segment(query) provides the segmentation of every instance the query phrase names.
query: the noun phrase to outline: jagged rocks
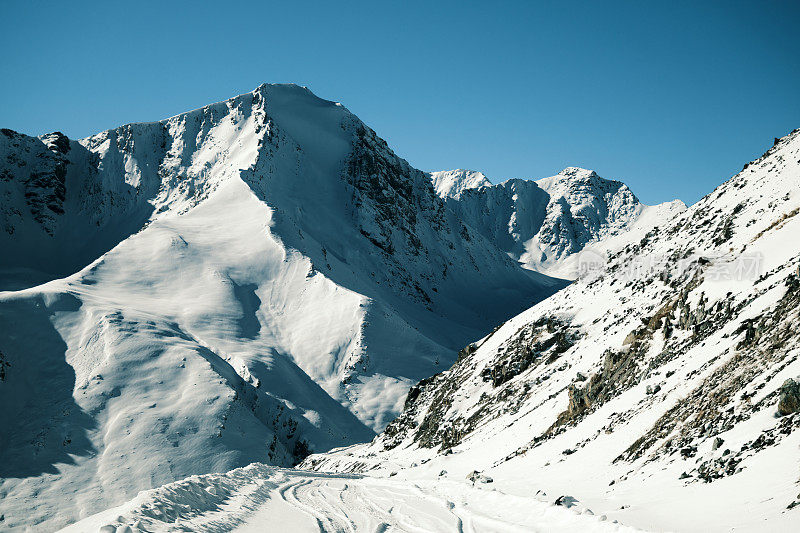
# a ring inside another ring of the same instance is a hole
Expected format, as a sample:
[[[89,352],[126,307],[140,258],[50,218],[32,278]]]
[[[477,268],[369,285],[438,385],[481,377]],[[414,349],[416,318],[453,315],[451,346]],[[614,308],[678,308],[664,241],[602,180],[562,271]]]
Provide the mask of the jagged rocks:
[[[0,182],[17,182],[18,190],[22,195],[31,215],[47,234],[52,236],[59,218],[64,212],[64,203],[66,196],[66,177],[69,160],[65,156],[70,150],[70,140],[58,131],[38,138],[26,136],[9,130],[3,130],[4,137],[0,137],[0,151],[6,155],[0,162]],[[5,195],[4,204],[0,210],[0,219],[5,219],[5,230],[10,234],[14,234],[14,227],[22,216],[17,207],[10,206],[12,189],[2,191]]]
[[[555,500],[554,505],[558,506],[562,506],[568,508],[570,508],[574,506],[578,503],[577,499],[571,496],[567,495],[561,495]]]
[[[519,330],[517,334],[498,354],[494,361],[483,369],[481,376],[484,381],[490,381],[494,387],[498,387],[533,367],[537,366],[543,362],[547,364],[554,362],[574,345],[578,337],[577,333],[570,331],[568,323],[555,317],[545,317]]]
[[[487,475],[483,474],[476,470],[474,470],[466,476],[466,479],[472,482],[473,484],[478,483],[492,483],[493,479]]]
[[[460,350],[458,351],[457,361],[461,361],[471,355],[475,352],[477,348],[474,343],[468,345]],[[495,327],[495,332],[497,329]]]
[[[12,365],[6,360],[4,355],[2,351],[0,351],[0,382],[4,382],[6,379],[6,369]]]
[[[582,389],[571,383],[568,388],[568,395],[569,401],[567,409],[559,415],[551,427],[537,441],[557,433],[558,428],[576,423],[586,414],[593,411],[599,406],[642,380],[643,375],[639,370],[638,362],[641,354],[647,350],[648,346],[645,335],[636,335],[634,340],[630,343],[626,349],[619,351],[609,349],[604,353],[602,370],[591,377]]]
[[[800,383],[790,378],[785,381],[781,387],[777,411],[780,416],[788,415],[800,411]]]

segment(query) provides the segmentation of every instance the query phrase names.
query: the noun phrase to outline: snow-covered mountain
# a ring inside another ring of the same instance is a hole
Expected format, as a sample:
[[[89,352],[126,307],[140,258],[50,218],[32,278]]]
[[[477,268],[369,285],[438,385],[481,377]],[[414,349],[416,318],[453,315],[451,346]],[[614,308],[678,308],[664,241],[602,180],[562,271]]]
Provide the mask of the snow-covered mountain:
[[[489,187],[493,186],[483,173],[475,171],[460,169],[455,170],[431,172],[431,180],[435,190],[438,195],[443,198],[450,198],[459,199],[464,191],[484,187]]]
[[[463,170],[432,172],[431,179],[437,192],[464,221],[496,244],[526,268],[571,279],[577,277],[576,264],[570,258],[587,247],[600,247],[611,237],[625,233],[637,226],[645,233],[659,223],[668,220],[685,209],[685,205],[678,200],[654,206],[645,206],[622,182],[603,179],[593,171],[570,166],[554,176],[538,180],[509,179],[494,186],[481,172]]]
[[[409,386],[451,365],[460,346],[565,285],[562,281],[521,269],[484,236],[463,223],[435,193],[427,175],[398,158],[376,134],[342,106],[293,85],[264,85],[252,92],[159,122],[127,125],[76,141],[57,133],[38,138],[0,129],[0,294],[0,489],[3,526],[35,525],[48,530],[128,499],[140,491],[191,475],[231,469],[256,461],[289,467],[310,452],[370,439],[400,412]]]
[[[551,501],[575,502],[626,524],[657,531],[796,531],[800,522],[800,455],[800,331],[800,130],[796,130],[696,204],[647,232],[641,239],[606,243],[607,262],[591,264],[577,282],[505,323],[494,332],[463,349],[454,367],[420,383],[409,392],[403,413],[371,443],[308,458],[303,467],[397,479],[492,479],[497,490],[518,495],[547,492]]]

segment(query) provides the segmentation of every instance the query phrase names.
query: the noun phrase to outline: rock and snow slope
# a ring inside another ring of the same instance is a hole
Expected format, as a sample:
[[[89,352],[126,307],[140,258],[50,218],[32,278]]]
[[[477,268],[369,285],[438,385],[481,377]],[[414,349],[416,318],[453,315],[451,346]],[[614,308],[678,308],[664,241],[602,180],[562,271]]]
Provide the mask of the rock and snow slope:
[[[369,445],[361,445],[306,459],[305,466],[328,471],[368,473],[377,476],[400,472],[394,479],[464,478],[470,471],[481,471],[507,492],[525,494],[542,488],[552,495],[570,494],[598,513],[644,529],[684,531],[796,531],[800,525],[800,329],[800,129],[781,139],[763,156],[687,210],[646,233],[639,241],[607,245],[608,260],[567,288],[503,324],[498,330],[464,349],[454,367],[421,383],[410,391],[403,414]]]
[[[413,169],[345,108],[293,85],[264,85],[253,92],[159,122],[127,125],[75,142],[58,133],[36,138],[0,129],[0,365],[0,511],[4,526],[36,525],[45,531],[131,498],[136,492],[194,474],[227,470],[256,461],[290,466],[309,452],[368,440],[400,411],[410,385],[452,364],[458,346],[486,333],[497,323],[557,290],[564,283],[520,268],[482,235],[465,225],[435,193],[426,173]]]
[[[465,170],[435,172],[430,175],[437,192],[462,219],[492,241],[527,268],[570,279],[578,277],[573,256],[588,246],[602,247],[609,238],[623,234],[629,237],[632,228],[641,228],[644,234],[659,223],[668,220],[686,208],[679,200],[654,206],[642,205],[627,186],[620,182],[601,178],[593,171],[570,166],[554,176],[535,181],[519,179],[510,179],[493,186],[482,173]]]

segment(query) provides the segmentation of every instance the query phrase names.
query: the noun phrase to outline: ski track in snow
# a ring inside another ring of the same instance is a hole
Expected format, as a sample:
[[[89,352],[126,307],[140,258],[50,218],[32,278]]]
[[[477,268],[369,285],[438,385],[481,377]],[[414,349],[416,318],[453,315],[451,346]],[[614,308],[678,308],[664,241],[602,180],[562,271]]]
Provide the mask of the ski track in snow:
[[[319,532],[426,532],[451,531],[461,533],[543,531],[551,532],[638,531],[616,523],[608,522],[585,509],[578,512],[539,499],[506,494],[488,485],[471,486],[467,483],[441,480],[433,482],[308,472],[255,464],[228,473],[197,476],[140,494],[136,499],[122,506],[99,513],[63,529],[62,533],[91,532],[159,532],[184,531],[253,533],[266,531]]]

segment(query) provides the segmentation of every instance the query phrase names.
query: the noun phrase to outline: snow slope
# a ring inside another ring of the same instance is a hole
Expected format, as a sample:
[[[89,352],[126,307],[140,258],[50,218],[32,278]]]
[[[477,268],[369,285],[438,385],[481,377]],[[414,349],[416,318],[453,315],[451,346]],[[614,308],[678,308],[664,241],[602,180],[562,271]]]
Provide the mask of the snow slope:
[[[431,173],[431,178],[437,192],[462,219],[496,244],[526,268],[569,279],[577,278],[574,262],[569,259],[588,246],[600,246],[613,236],[626,235],[635,226],[648,231],[657,224],[668,220],[686,208],[679,200],[654,206],[642,205],[627,186],[620,182],[601,178],[593,171],[570,166],[553,177],[536,180],[512,179],[493,185],[479,172],[461,170]]]
[[[489,331],[493,325],[564,286],[562,282],[522,270],[484,237],[465,226],[434,192],[427,175],[398,158],[379,137],[343,107],[293,85],[263,85],[251,93],[158,122],[123,126],[76,142],[58,133],[35,139],[9,130],[0,130],[0,300],[0,456],[0,511],[6,527],[32,526],[46,531],[129,499],[139,491],[194,474],[224,471],[256,461],[289,466],[311,452],[368,440],[400,411],[410,384],[451,365],[458,346]]]
[[[307,458],[304,468],[385,476],[394,471],[409,480],[443,477],[459,479],[476,470],[491,477],[504,492],[521,495],[536,489],[577,498],[591,509],[632,526],[661,531],[797,531],[800,524],[800,454],[800,394],[789,379],[800,381],[800,215],[800,130],[796,130],[696,204],[646,233],[640,240],[609,246],[608,259],[569,287],[510,320],[489,335],[463,349],[454,367],[417,385],[408,395],[404,412],[371,443]]]
[[[608,522],[585,511],[582,515],[564,507],[557,507],[530,495],[516,496],[505,494],[487,486],[471,486],[466,483],[421,481],[417,483],[352,475],[332,475],[253,464],[224,474],[197,476],[140,494],[132,501],[88,518],[64,529],[61,533],[96,532],[226,531],[247,532],[276,531],[309,532],[332,531],[394,531],[403,532],[436,531],[501,532],[633,532],[633,529]]]

